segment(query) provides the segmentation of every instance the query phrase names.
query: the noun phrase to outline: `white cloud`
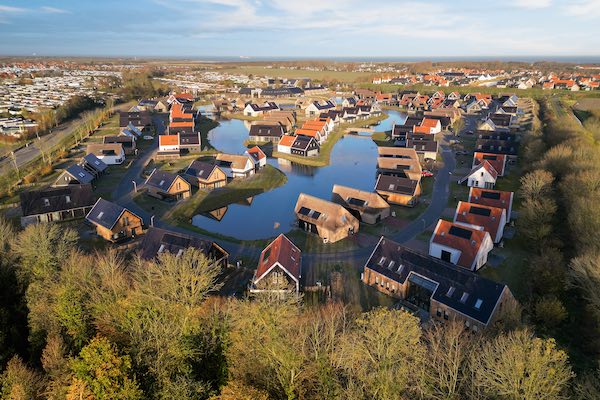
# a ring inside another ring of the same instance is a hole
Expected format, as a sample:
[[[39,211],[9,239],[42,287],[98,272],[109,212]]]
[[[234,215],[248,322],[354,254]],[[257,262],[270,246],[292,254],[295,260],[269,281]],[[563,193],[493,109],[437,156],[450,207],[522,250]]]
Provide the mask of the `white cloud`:
[[[66,10],[54,7],[46,6],[42,6],[44,7],[40,7],[40,10],[45,13],[54,14],[66,14],[71,13],[67,10]]]
[[[551,6],[552,2],[552,0],[513,0],[512,3],[515,6],[520,8],[531,9],[538,9],[547,8]]]
[[[600,17],[600,0],[581,0],[574,2],[572,2],[565,7],[565,12],[569,15],[577,17],[586,18],[596,18]]]

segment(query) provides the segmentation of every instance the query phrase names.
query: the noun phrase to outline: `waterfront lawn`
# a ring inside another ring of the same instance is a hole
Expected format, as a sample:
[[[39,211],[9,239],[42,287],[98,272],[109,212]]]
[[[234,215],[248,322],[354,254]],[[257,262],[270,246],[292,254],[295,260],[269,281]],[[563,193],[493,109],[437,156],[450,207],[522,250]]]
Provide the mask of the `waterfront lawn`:
[[[323,145],[321,145],[319,155],[315,157],[305,157],[282,153],[275,151],[273,153],[273,157],[286,159],[299,164],[320,167],[329,165],[331,152],[334,146],[337,142],[346,132],[347,128],[358,128],[373,125],[387,118],[387,114],[381,112],[381,115],[372,117],[368,119],[357,121],[352,123],[342,124],[335,128]]]
[[[281,186],[287,182],[287,176],[282,172],[270,165],[267,165],[258,173],[248,178],[242,179],[237,179],[222,188],[215,189],[211,191],[199,190],[190,198],[179,203],[166,218],[170,219],[177,223],[185,223],[190,221],[191,217],[195,214],[214,210],[225,206],[260,194]]]

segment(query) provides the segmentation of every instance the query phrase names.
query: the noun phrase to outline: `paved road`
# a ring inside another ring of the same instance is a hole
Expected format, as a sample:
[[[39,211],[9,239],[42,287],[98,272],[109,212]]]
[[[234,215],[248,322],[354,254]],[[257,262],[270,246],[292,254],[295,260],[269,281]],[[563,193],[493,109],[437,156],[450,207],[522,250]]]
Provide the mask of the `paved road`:
[[[78,117],[58,126],[51,131],[53,132],[34,140],[27,146],[22,148],[15,152],[16,162],[19,168],[41,155],[40,147],[45,151],[51,149],[65,138],[73,134],[80,126],[87,116],[95,111],[85,111]],[[0,175],[13,170],[14,166],[12,158],[9,156],[0,162]],[[113,108],[113,110],[123,110],[129,108],[131,104],[122,104]]]

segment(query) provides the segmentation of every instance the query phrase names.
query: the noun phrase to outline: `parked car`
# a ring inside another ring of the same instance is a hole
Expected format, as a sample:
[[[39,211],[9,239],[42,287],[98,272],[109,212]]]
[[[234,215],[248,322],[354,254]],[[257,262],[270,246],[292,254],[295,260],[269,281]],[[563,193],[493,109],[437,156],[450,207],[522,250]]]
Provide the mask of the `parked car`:
[[[425,177],[432,177],[433,175],[433,173],[431,171],[427,170],[423,170],[422,172],[422,176]]]

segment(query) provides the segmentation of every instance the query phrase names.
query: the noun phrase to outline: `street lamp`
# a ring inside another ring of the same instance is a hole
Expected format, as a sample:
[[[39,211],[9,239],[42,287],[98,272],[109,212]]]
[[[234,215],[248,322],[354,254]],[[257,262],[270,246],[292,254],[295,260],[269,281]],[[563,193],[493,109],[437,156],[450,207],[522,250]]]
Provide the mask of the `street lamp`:
[[[153,227],[154,227],[154,221],[155,215],[152,215],[150,221],[150,226]]]
[[[134,188],[134,192],[137,193],[137,184],[134,179],[133,181],[132,179],[132,181]]]

